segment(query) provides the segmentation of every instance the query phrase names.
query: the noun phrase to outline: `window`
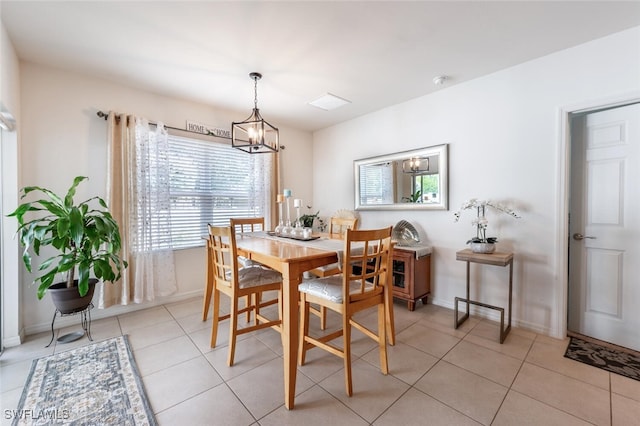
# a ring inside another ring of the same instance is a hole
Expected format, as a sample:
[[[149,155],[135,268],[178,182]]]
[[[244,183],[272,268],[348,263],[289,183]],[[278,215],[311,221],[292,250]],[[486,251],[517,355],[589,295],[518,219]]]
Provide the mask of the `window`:
[[[439,174],[421,174],[413,177],[414,182],[413,186],[415,192],[420,191],[421,197],[420,202],[424,203],[437,202],[439,201],[440,185],[439,178]]]
[[[226,144],[169,135],[170,193],[170,218],[171,248],[176,249],[203,246],[202,236],[207,234],[207,224],[222,226],[228,225],[230,217],[249,217],[264,216],[268,224],[269,204],[271,192],[272,155],[265,154],[253,155],[237,150]]]

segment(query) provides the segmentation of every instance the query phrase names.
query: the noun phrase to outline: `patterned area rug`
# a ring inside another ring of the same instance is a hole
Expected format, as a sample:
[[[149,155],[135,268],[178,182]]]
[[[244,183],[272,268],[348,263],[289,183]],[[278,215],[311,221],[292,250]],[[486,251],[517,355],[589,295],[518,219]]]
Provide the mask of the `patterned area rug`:
[[[16,413],[13,419],[13,425],[71,424],[78,425],[156,425],[155,419],[148,403],[141,380],[128,343],[127,336],[120,336],[108,340],[34,360]]]
[[[631,353],[617,350],[580,339],[572,336],[566,351],[565,357],[587,364],[640,381],[640,357]]]

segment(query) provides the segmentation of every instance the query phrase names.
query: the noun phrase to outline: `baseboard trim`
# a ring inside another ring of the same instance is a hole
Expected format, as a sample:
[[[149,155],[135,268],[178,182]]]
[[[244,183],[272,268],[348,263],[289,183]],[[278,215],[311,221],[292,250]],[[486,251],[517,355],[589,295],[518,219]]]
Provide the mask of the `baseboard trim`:
[[[15,336],[8,338],[3,339],[2,344],[4,348],[19,346],[25,339],[25,333],[24,329],[22,329],[17,336]]]
[[[92,321],[116,316],[162,305],[179,302],[203,295],[201,290],[196,290],[175,295],[168,296],[154,300],[155,301],[126,305],[116,305],[103,309],[95,308],[91,310],[91,317]],[[40,323],[31,325],[25,328],[23,335],[27,336],[44,332],[51,332],[51,322],[46,323]],[[79,316],[65,316],[63,317],[57,316],[54,327],[58,329],[79,324]],[[4,345],[9,347],[9,343]],[[53,311],[51,315],[53,319]]]
[[[524,329],[525,330],[551,337],[557,338],[559,337],[553,335],[550,328],[546,327],[542,327],[538,325],[512,317],[512,326]],[[500,323],[500,315],[496,310],[470,305],[470,314],[474,316],[496,322]],[[430,303],[453,310],[455,308],[453,303],[450,300],[434,299]],[[460,305],[460,309],[464,309],[464,305],[461,301]],[[453,316],[452,318],[452,325],[453,323]],[[505,313],[506,316],[509,313]],[[505,322],[507,321],[505,317]]]

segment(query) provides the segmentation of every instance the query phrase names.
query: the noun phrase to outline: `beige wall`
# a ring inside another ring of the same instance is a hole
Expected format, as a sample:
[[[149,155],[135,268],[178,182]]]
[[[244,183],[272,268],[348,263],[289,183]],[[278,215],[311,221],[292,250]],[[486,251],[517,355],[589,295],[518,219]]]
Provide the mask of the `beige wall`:
[[[90,181],[78,188],[78,198],[95,195],[104,196],[106,180],[106,122],[95,115],[98,110],[128,112],[175,127],[184,127],[186,119],[218,127],[229,127],[231,122],[245,116],[252,108],[251,99],[247,99],[247,111],[236,112],[216,110],[210,106],[162,96],[138,90],[112,82],[30,63],[22,63],[21,82],[23,113],[21,154],[23,159],[20,163],[23,185],[43,185],[57,191],[65,191],[76,175],[87,175]],[[287,147],[282,154],[284,184],[292,188],[296,197],[312,200],[312,187],[311,134],[279,125],[281,143]],[[176,251],[179,292],[163,301],[174,300],[201,294],[204,282],[204,249],[192,249]],[[22,282],[24,323],[27,334],[47,330],[54,310],[48,297],[38,302],[34,289],[28,285],[32,278],[26,274]],[[141,306],[114,307],[103,311],[94,311],[94,317],[112,315]]]
[[[563,259],[567,249],[563,243],[564,165],[563,129],[560,111],[580,105],[606,104],[613,99],[640,99],[640,26],[632,29],[458,85],[445,86],[433,94],[391,107],[315,133],[313,145],[314,169],[314,203],[325,215],[341,208],[354,208],[353,160],[444,143],[449,143],[450,211],[395,211],[361,212],[362,228],[393,225],[402,219],[410,221],[421,229],[425,241],[434,247],[432,263],[432,295],[434,303],[452,308],[455,296],[464,296],[465,265],[455,260],[455,254],[475,232],[471,224],[473,213],[467,210],[459,223],[454,223],[453,213],[464,201],[474,197],[505,202],[522,214],[522,220],[490,212],[488,236],[498,236],[498,250],[515,252],[514,281],[514,320],[521,326],[558,337],[563,335],[566,282]],[[485,283],[472,296],[494,305],[507,306],[507,271],[500,268],[472,267],[472,280]]]

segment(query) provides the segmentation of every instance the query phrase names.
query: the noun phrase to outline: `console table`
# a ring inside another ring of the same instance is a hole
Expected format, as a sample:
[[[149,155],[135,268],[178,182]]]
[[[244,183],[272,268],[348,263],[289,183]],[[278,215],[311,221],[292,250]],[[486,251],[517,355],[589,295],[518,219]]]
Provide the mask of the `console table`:
[[[469,318],[469,308],[470,304],[500,311],[501,318],[500,323],[500,343],[503,343],[511,328],[512,310],[512,292],[513,270],[513,253],[496,252],[491,254],[474,253],[469,249],[466,249],[456,252],[456,260],[466,261],[466,298],[456,297],[454,311],[455,327],[456,329]],[[504,266],[509,266],[508,324],[506,329],[504,325],[504,308],[484,303],[470,299],[470,263],[474,263],[506,267]],[[460,319],[459,317],[458,302],[466,302],[466,312]]]

